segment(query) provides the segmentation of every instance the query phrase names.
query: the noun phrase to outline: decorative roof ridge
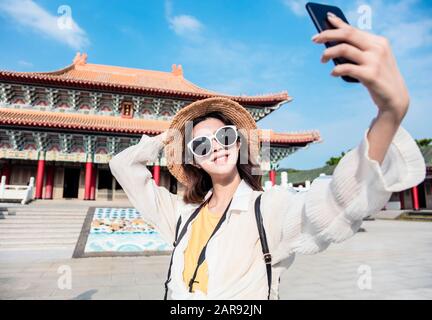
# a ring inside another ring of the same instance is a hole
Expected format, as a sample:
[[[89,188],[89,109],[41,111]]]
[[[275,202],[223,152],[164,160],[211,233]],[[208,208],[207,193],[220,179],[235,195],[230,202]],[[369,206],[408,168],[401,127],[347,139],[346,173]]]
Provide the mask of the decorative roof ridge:
[[[51,71],[39,72],[20,72],[22,73],[26,73],[44,75],[60,75],[65,73],[73,69],[78,65],[85,65],[87,62],[87,57],[88,57],[86,53],[81,54],[80,52],[77,52],[71,64],[61,69]]]

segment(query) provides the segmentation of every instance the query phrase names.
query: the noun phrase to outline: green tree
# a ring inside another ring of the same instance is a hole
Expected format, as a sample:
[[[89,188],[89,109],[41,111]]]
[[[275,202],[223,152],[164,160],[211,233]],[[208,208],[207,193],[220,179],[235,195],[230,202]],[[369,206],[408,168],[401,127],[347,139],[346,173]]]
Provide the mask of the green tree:
[[[345,152],[341,152],[341,155],[336,157],[332,157],[328,160],[326,161],[326,165],[330,166],[337,165],[341,159],[346,153]],[[349,149],[348,151],[350,151]]]
[[[285,172],[292,173],[301,171],[302,170],[298,170],[293,168],[280,168],[276,171],[281,172]]]
[[[415,139],[416,143],[417,143],[418,147],[424,147],[429,146],[432,141],[432,139],[425,138],[423,139]]]

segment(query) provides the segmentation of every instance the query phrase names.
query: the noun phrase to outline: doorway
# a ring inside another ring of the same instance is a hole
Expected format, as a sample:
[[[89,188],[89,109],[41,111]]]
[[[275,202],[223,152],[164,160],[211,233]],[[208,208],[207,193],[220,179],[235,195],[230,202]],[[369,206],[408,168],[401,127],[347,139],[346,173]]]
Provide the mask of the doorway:
[[[79,183],[80,173],[80,168],[65,168],[64,171],[64,177],[63,194],[63,198],[78,198]]]

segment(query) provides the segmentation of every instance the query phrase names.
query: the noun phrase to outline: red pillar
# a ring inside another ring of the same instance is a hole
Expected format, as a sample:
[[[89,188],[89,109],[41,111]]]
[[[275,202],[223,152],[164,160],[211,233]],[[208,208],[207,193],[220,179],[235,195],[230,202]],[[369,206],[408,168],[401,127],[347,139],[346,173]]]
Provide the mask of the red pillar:
[[[11,166],[10,162],[5,162],[1,171],[0,177],[0,179],[3,175],[7,177],[6,178],[5,184],[10,184]]]
[[[413,207],[415,208],[412,209],[416,210],[419,210],[418,192],[417,186],[413,186],[415,187],[412,187],[411,192],[412,190]]]
[[[153,178],[157,186],[158,184],[159,186],[160,176],[160,166],[158,165],[154,165],[153,168]]]
[[[49,166],[47,169],[47,173],[45,189],[45,194],[44,199],[52,199],[53,197],[53,186],[55,167],[53,166]]]
[[[86,161],[85,174],[85,185],[84,200],[89,200],[90,198],[90,192],[91,188],[93,163],[88,161],[87,163]]]
[[[42,199],[43,184],[44,178],[45,164],[45,160],[43,159],[39,159],[38,162],[37,169],[36,184],[35,195],[35,199]]]
[[[91,187],[90,190],[90,200],[95,200],[95,191],[96,179],[97,171],[96,166],[95,166],[92,171]]]
[[[403,210],[405,209],[404,196],[405,192],[404,191],[400,191],[399,194],[399,196],[401,208]]]
[[[269,175],[270,180],[272,183],[272,185],[275,185],[276,183],[276,174],[275,170],[270,170]]]

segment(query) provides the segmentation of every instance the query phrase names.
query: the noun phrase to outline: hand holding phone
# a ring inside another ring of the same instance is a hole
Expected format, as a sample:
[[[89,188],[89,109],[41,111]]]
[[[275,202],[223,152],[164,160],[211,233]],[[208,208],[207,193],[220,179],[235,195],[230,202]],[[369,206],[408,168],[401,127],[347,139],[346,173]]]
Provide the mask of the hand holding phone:
[[[309,2],[306,4],[306,8],[318,32],[330,29],[335,29],[335,27],[328,21],[327,16],[328,12],[332,13],[341,19],[348,24],[347,20],[340,8],[333,6],[326,5],[315,3]],[[343,57],[333,58],[334,65],[348,63],[357,64]],[[342,76],[343,79],[348,82],[358,83],[359,81],[353,77],[347,76]],[[340,42],[334,41],[325,42],[325,46],[328,48],[340,44]]]

